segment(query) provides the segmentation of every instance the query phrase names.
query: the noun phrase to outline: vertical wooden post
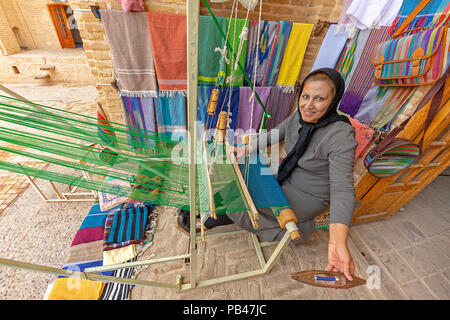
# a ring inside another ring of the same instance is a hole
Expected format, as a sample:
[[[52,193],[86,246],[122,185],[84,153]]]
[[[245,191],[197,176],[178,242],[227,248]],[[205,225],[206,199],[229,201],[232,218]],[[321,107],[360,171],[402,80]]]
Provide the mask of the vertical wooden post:
[[[196,229],[196,185],[197,137],[197,130],[196,126],[197,114],[198,76],[198,41],[199,19],[199,0],[187,0],[187,60],[188,94],[187,102],[188,106],[187,111],[188,112],[187,119],[189,154],[189,182],[190,204],[190,278],[191,288],[195,288],[197,284],[197,264]]]

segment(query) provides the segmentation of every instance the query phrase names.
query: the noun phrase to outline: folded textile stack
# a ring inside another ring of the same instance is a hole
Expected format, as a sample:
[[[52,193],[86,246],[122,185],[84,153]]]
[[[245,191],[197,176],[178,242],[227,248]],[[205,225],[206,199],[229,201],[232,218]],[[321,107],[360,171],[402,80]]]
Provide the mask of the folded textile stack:
[[[152,244],[157,215],[154,211],[155,205],[139,201],[129,201],[106,211],[101,211],[99,202],[94,203],[88,214],[83,221],[73,240],[66,263],[61,268],[82,272],[89,268],[123,263],[137,260],[139,255],[143,252]],[[49,293],[47,299],[52,300],[109,300],[128,299],[132,285],[120,283],[107,283],[75,278],[59,277],[49,287]],[[135,268],[126,268],[113,271],[99,272],[104,275],[118,277],[132,278],[135,273]]]

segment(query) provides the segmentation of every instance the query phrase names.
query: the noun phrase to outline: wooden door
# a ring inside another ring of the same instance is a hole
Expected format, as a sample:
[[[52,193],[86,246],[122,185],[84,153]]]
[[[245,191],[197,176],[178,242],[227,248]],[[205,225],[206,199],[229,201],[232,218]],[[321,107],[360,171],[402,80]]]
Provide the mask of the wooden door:
[[[52,4],[47,4],[50,14],[62,48],[75,48],[75,44],[68,24],[65,10],[69,5],[62,3],[50,3]]]

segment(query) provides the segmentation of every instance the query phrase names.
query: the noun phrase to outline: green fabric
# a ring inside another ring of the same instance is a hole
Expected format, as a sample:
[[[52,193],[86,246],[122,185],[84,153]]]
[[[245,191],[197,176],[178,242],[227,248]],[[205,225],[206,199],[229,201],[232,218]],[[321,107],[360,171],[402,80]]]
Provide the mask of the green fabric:
[[[244,26],[248,28],[248,20],[237,18],[233,18],[231,19],[227,19],[227,26],[229,26],[228,41],[232,48],[228,48],[227,57],[230,62],[226,67],[226,77],[233,75],[233,81],[230,83],[224,83],[224,85],[229,86],[243,86],[244,82],[244,76],[243,72],[239,67],[234,71],[235,61],[232,51],[234,47],[235,55],[239,54],[238,53],[240,42],[240,35]],[[246,55],[247,51],[247,40],[244,40],[242,46],[241,54],[237,57],[241,66],[245,66]]]
[[[221,35],[212,17],[210,16],[199,16],[199,42],[198,65],[198,84],[206,86],[211,85],[215,85],[219,71],[219,65],[221,57],[221,53],[214,50],[217,48],[223,49],[224,47],[225,41]],[[223,30],[226,30],[227,24],[227,19],[223,17],[217,17],[218,23]]]

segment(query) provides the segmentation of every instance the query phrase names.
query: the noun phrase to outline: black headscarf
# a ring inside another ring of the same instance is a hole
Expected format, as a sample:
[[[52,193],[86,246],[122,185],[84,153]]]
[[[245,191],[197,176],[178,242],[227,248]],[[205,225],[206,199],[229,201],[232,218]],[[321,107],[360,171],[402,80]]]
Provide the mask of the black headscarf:
[[[334,97],[326,113],[319,119],[317,123],[308,123],[303,120],[300,112],[297,106],[297,111],[299,114],[301,127],[299,130],[299,137],[294,147],[281,163],[278,170],[277,181],[281,184],[291,173],[296,166],[299,159],[307,148],[312,136],[316,129],[323,127],[333,122],[339,121],[343,121],[350,124],[350,122],[346,116],[339,115],[337,112],[338,107],[345,90],[345,82],[340,74],[336,70],[329,68],[322,68],[313,71],[307,75],[300,86],[299,93],[299,100],[301,97],[304,85],[307,79],[311,76],[318,73],[324,73],[332,80],[336,88]]]

